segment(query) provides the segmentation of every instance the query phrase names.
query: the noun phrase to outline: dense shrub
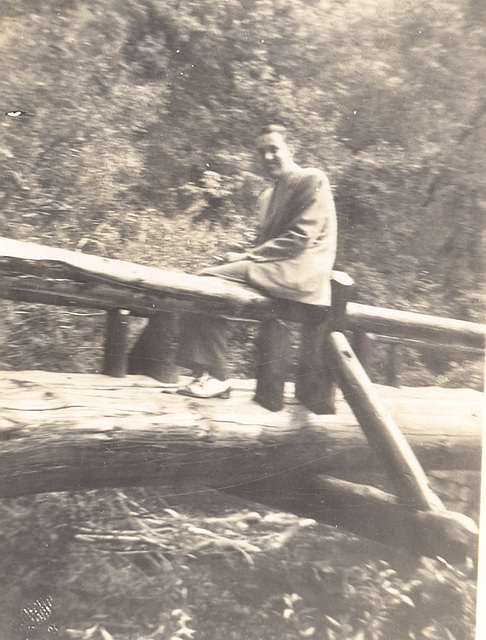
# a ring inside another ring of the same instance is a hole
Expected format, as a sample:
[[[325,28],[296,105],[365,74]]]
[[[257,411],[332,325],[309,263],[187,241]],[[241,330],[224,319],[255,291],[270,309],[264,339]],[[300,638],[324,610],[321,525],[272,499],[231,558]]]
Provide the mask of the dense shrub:
[[[254,200],[261,186],[253,161],[253,136],[262,122],[274,117],[288,124],[296,139],[298,161],[323,167],[333,182],[340,224],[338,266],[350,272],[357,281],[359,299],[368,303],[481,321],[484,242],[484,153],[486,104],[482,95],[486,72],[484,14],[477,2],[445,0],[417,5],[349,0],[343,3],[270,0],[191,1],[182,4],[174,0],[50,0],[45,3],[2,1],[0,96],[1,115],[0,162],[1,234],[133,261],[190,270],[209,263],[227,241],[233,241],[255,225]],[[15,353],[33,343],[25,362],[36,364],[36,332],[29,325],[18,344],[19,316],[10,312],[4,331],[11,348],[1,356],[12,366],[20,366]],[[54,336],[68,325],[75,342],[82,342],[82,323],[57,312],[50,317]],[[65,354],[53,350],[51,367],[64,366]],[[93,364],[70,357],[76,368],[90,370]],[[467,364],[465,378],[478,376]]]

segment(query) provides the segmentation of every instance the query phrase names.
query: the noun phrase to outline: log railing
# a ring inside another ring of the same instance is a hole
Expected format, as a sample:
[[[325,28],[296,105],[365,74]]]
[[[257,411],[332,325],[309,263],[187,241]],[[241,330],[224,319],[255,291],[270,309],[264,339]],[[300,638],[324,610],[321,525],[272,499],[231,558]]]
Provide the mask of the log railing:
[[[361,363],[368,373],[372,370],[372,359],[375,342],[387,344],[387,359],[385,368],[386,384],[397,387],[399,383],[400,349],[403,344],[419,348],[425,344],[433,345],[439,349],[458,349],[474,356],[482,355],[484,351],[484,342],[485,332],[484,325],[470,322],[398,310],[386,309],[350,302],[347,307],[346,328],[352,332],[352,342],[353,348]]]
[[[328,384],[329,375],[323,374],[323,381],[315,378],[320,365],[309,361],[322,350],[322,327],[329,324],[329,309],[268,298],[253,289],[218,279],[152,268],[65,250],[0,238],[0,297],[17,301],[107,310],[108,314],[104,367],[105,373],[120,376],[130,369],[170,382],[174,374],[173,355],[174,313],[195,310],[199,313],[262,321],[266,349],[273,350],[282,370],[260,368],[260,399],[270,408],[279,409],[282,405],[281,393],[282,381],[274,385],[276,372],[278,378],[285,377],[283,336],[273,320],[280,318],[303,323],[302,355],[297,378],[300,385],[297,394],[320,412],[328,412],[332,403],[332,389],[324,393],[321,389],[315,398],[315,385]],[[385,309],[349,302],[340,329],[352,332],[354,349],[364,367],[368,370],[371,334],[390,343],[388,383],[394,384],[397,377],[397,367],[393,352],[401,341],[418,341],[441,346],[465,348],[483,352],[485,345],[485,327],[481,324],[397,310]],[[127,326],[129,315],[149,318],[150,327],[141,338],[130,358],[127,352]],[[334,272],[333,297],[335,310],[349,299],[352,280],[345,274]]]

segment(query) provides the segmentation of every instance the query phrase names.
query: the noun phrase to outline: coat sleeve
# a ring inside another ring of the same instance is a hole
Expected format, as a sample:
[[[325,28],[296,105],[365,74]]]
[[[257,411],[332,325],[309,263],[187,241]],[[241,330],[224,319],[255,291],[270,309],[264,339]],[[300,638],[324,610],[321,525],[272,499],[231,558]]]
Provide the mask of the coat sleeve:
[[[324,174],[315,174],[307,177],[299,187],[298,191],[292,199],[292,209],[288,224],[279,235],[264,242],[248,252],[248,257],[257,262],[277,261],[286,260],[295,257],[301,253],[318,238],[324,227],[329,214],[332,198],[328,181]]]

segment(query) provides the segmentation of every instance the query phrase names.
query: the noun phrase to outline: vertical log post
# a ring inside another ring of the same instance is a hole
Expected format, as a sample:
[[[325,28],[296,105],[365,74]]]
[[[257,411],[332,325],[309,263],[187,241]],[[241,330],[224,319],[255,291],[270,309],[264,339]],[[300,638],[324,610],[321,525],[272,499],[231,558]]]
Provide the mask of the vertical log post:
[[[334,414],[336,385],[326,338],[331,326],[344,327],[344,322],[346,305],[351,295],[354,282],[346,273],[334,272],[331,282],[332,292],[332,307],[312,307],[308,304],[307,317],[303,324],[302,331],[300,354],[295,387],[296,398],[312,411],[317,414]]]
[[[331,304],[330,325],[329,330],[343,331],[345,326],[346,318],[346,306],[351,297],[354,287],[354,281],[347,273],[334,271],[331,281],[332,298]]]
[[[130,353],[127,373],[139,375],[146,375],[162,382],[172,383],[177,381],[177,368],[175,363],[176,355],[176,345],[174,339],[177,323],[176,314],[167,312],[160,312],[150,318]]]
[[[295,383],[295,397],[310,410],[317,414],[335,414],[335,392],[336,388],[325,341],[328,332],[329,316],[330,309],[325,314],[323,309],[319,315],[309,313],[308,317],[303,324],[302,329],[299,360]]]
[[[290,329],[283,321],[274,319],[261,322],[260,333],[257,342],[257,362],[256,369],[257,385],[254,400],[269,411],[280,411],[283,407],[284,386],[287,376],[291,353],[291,334]]]
[[[358,329],[352,333],[352,346],[354,351],[362,366],[369,376],[371,375],[372,361],[372,339],[365,331]]]
[[[113,309],[107,312],[107,324],[104,351],[103,374],[115,377],[123,377],[127,371],[128,324],[130,311],[122,309]]]
[[[399,379],[398,372],[399,368],[400,350],[400,344],[393,339],[388,345],[387,353],[386,366],[386,376],[387,384],[390,386],[399,387]]]

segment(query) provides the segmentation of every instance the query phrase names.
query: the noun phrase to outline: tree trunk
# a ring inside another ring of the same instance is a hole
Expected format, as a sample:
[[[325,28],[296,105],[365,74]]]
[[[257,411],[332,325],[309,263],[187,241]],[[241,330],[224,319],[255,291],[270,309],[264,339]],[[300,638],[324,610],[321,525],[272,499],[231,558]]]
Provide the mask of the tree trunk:
[[[385,470],[380,459],[373,453],[346,402],[337,394],[336,415],[317,416],[299,404],[287,404],[279,414],[267,411],[252,401],[253,381],[237,383],[229,400],[197,400],[174,394],[163,393],[155,380],[140,375],[117,379],[97,375],[33,372],[0,372],[0,498],[45,492],[121,486],[169,484],[183,480],[211,487],[228,487],[277,474],[283,479],[288,471],[300,467],[308,473],[322,473],[346,477],[346,472]],[[383,399],[425,469],[481,469],[481,394],[470,390],[418,389],[391,389],[375,385],[375,390]],[[292,402],[292,387],[287,384],[285,402]]]

